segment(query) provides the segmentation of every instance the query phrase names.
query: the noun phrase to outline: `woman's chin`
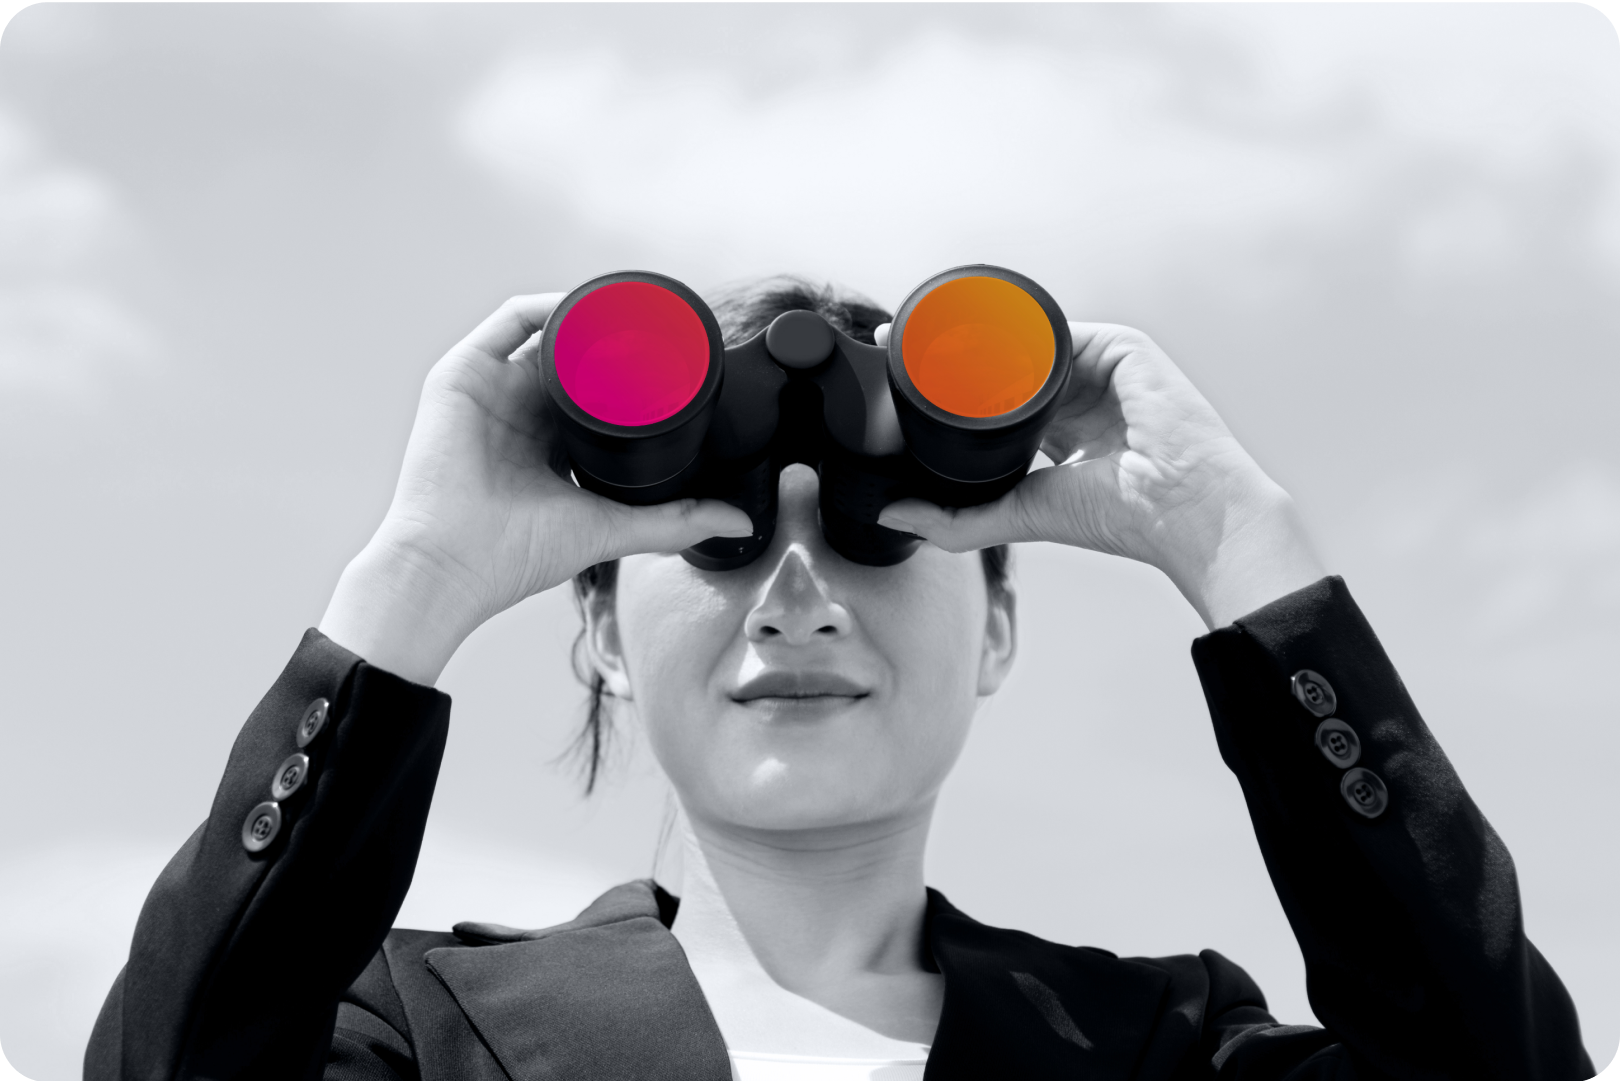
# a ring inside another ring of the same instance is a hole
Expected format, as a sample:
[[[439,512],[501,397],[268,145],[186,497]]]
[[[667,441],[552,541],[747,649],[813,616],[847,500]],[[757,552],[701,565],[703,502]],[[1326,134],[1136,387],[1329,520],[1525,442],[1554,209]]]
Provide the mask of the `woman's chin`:
[[[883,782],[851,762],[806,762],[769,754],[735,773],[718,802],[719,816],[735,826],[756,830],[791,831],[839,828],[890,817],[897,811],[895,786]]]
[[[821,696],[808,699],[779,698],[755,703],[732,702],[704,726],[698,739],[657,738],[678,730],[649,726],[654,750],[691,815],[746,829],[789,831],[834,829],[890,820],[931,804],[963,743],[972,714],[964,713],[956,724],[944,709],[922,717],[885,711],[871,697]]]

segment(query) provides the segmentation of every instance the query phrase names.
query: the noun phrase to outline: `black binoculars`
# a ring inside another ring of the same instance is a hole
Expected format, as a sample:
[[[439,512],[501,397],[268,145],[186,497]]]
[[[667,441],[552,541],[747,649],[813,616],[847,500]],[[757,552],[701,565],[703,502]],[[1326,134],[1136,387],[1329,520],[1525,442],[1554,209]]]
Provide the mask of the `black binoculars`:
[[[828,545],[848,560],[877,567],[898,564],[916,551],[920,538],[876,524],[881,510],[895,500],[914,497],[955,508],[990,502],[1011,489],[1026,474],[1069,376],[1072,342],[1065,317],[1051,296],[1032,280],[1004,268],[974,264],[941,272],[914,289],[897,310],[886,348],[858,342],[811,311],[787,311],[746,342],[725,348],[717,320],[702,299],[679,281],[654,273],[622,272],[594,278],[571,291],[551,313],[540,341],[544,380],[577,484],[624,504],[648,505],[686,497],[722,499],[749,514],[755,530],[748,538],[711,538],[681,553],[698,568],[723,571],[747,565],[769,545],[775,531],[779,472],[792,463],[808,464],[820,473],[820,521]]]

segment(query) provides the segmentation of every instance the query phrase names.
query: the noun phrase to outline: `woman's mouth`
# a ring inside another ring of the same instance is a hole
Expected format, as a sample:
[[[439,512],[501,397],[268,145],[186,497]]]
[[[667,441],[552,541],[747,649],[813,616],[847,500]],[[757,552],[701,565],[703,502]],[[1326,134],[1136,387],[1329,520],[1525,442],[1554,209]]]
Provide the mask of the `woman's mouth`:
[[[833,672],[809,670],[779,670],[765,671],[741,684],[731,695],[733,700],[743,704],[769,701],[783,703],[802,702],[807,705],[819,702],[829,703],[835,700],[854,701],[869,696],[870,689],[851,679]]]

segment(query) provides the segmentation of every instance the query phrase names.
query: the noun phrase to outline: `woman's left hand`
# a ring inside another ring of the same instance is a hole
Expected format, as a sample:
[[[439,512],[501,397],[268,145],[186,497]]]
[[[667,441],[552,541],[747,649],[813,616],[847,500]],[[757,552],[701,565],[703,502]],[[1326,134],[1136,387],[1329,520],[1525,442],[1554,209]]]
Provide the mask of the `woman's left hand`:
[[[949,551],[968,551],[1001,543],[1045,540],[1132,558],[1161,568],[1174,582],[1212,629],[1322,577],[1326,573],[1311,547],[1291,498],[1259,468],[1192,384],[1148,337],[1125,326],[1070,322],[1074,346],[1070,381],[1040,448],[1057,464],[1033,472],[1001,500],[978,507],[947,509],[913,499],[890,504],[879,523],[916,534]]]

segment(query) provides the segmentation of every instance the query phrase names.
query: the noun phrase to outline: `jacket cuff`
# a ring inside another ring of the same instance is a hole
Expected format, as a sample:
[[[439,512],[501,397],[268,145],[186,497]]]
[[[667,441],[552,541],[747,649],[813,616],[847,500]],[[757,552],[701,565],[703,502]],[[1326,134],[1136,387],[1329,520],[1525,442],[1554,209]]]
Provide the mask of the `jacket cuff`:
[[[374,667],[312,629],[242,729],[232,749],[209,816],[159,877],[140,915],[125,976],[122,1025],[125,1063],[142,1063],[141,1076],[301,1076],[329,1032],[338,996],[377,950],[408,890],[447,735],[450,698]]]
[[[1285,810],[1299,811],[1295,797],[1308,791],[1309,804],[1349,824],[1371,825],[1435,803],[1468,800],[1451,767],[1419,715],[1381,644],[1340,578],[1333,575],[1272,602],[1195,641],[1193,653],[1215,723],[1222,754],[1253,800],[1278,783],[1287,790]],[[1408,797],[1421,791],[1417,804]]]

